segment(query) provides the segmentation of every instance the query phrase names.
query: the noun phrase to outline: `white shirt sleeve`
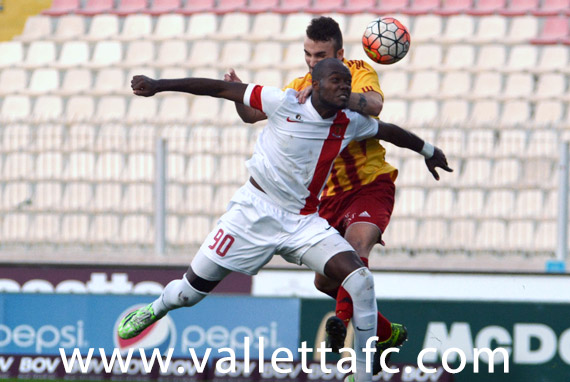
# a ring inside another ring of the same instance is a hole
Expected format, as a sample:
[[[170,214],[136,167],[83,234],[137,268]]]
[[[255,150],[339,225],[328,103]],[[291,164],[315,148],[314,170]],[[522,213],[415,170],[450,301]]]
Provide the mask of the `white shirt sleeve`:
[[[253,84],[249,84],[245,91],[243,103],[247,106],[254,108],[263,112],[269,116],[274,113],[283,101],[285,96],[285,92],[278,88]]]
[[[357,129],[356,134],[354,140],[361,140],[373,137],[378,133],[378,120],[375,119],[368,116],[364,116],[360,114],[357,114],[359,119],[358,120]]]

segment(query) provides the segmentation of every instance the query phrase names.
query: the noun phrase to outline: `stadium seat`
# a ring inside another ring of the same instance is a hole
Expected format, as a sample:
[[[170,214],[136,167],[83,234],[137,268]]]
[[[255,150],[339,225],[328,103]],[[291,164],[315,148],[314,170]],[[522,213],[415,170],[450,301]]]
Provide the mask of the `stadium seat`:
[[[148,66],[154,64],[155,60],[155,47],[153,41],[144,40],[139,41],[133,41],[129,43],[126,49],[126,53],[124,58],[120,64],[120,66],[127,68],[135,67],[140,66]]]
[[[547,100],[545,101],[540,101],[536,103],[534,114],[533,124],[538,127],[543,127],[547,126],[552,127],[557,127],[561,120],[562,120],[564,108],[562,102],[557,100]]]
[[[408,95],[414,99],[422,99],[429,95],[430,96],[437,94],[439,91],[440,86],[439,83],[439,73],[432,71],[416,71],[413,75],[410,82],[410,87]]]
[[[433,123],[436,119],[438,115],[438,105],[437,101],[426,99],[428,100],[422,100],[412,101],[409,110],[408,123],[413,126],[418,127],[424,126],[428,123]]]
[[[69,159],[65,168],[62,174],[63,178],[72,182],[84,180],[89,180],[93,178],[95,166],[95,154],[87,151],[75,151],[77,150],[81,150],[81,146],[79,142],[69,145],[73,151],[69,155]],[[86,200],[91,200],[93,187],[86,187],[80,184],[71,183],[72,187],[68,194],[70,204],[69,208],[87,208]],[[71,192],[75,192],[80,190],[85,193],[85,196],[77,195],[71,195]]]
[[[512,48],[510,52],[509,57],[505,71],[509,72],[514,71],[518,71],[529,70],[535,67],[537,61],[538,51],[537,47],[526,45],[520,45]]]
[[[224,155],[228,154],[233,155],[238,154],[247,155],[252,153],[245,152],[248,145],[248,128],[244,126],[239,126],[237,127],[225,127],[221,129],[219,151],[220,154]],[[243,161],[241,156],[237,161]]]
[[[442,34],[442,20],[440,16],[434,15],[419,15],[421,16],[416,16],[410,32],[413,37],[413,43],[434,42],[438,42]]]
[[[544,192],[538,189],[524,190],[524,189],[519,191],[517,197],[515,207],[513,210],[514,217],[529,218],[537,218],[541,216],[544,205]]]
[[[64,42],[60,52],[59,59],[52,65],[61,69],[65,69],[77,67],[81,66],[89,62],[89,47],[87,42],[79,40],[77,41],[70,41]]]
[[[194,213],[206,213],[206,214],[210,212],[214,196],[214,187],[211,185],[191,185],[186,188],[184,196],[184,201],[183,206],[185,211],[191,214]]]
[[[493,167],[491,178],[492,183],[498,186],[504,187],[502,186],[514,187],[519,183],[520,177],[522,173],[522,169],[519,160],[507,158],[508,159],[500,159],[496,161]]]
[[[456,209],[454,212],[455,216],[464,217],[476,218],[481,217],[484,206],[484,200],[485,194],[483,190],[479,189],[459,189],[457,196]],[[469,176],[467,173],[465,176]]]
[[[177,39],[181,38],[184,34],[185,28],[185,19],[183,15],[177,14],[163,14],[158,17],[154,31],[148,38],[156,41],[160,41],[173,39]]]
[[[34,190],[32,198],[32,202],[35,207],[41,210],[54,210],[59,208],[61,204],[62,190],[62,184],[58,182],[51,182],[53,181],[44,182],[40,181],[33,186]]]
[[[44,15],[52,16],[56,17],[65,15],[71,13],[75,12],[80,6],[80,0],[53,0],[49,9],[42,11],[43,16]]]
[[[60,207],[64,210],[71,211],[84,209],[85,210],[87,209],[93,198],[93,188],[90,184],[83,182],[74,182],[72,181],[67,183],[66,182],[63,190],[62,203]],[[73,156],[79,153],[70,153],[70,164],[75,162]]]
[[[494,151],[495,141],[494,131],[490,129],[471,129],[466,133],[467,135],[465,140],[466,144],[464,148],[464,154],[471,156],[478,157],[476,156],[488,157],[492,156]]]
[[[169,151],[167,159],[167,167],[168,169],[167,174],[168,186],[170,187],[176,181],[182,179],[185,173],[188,160],[187,156],[178,152]],[[168,144],[169,150],[173,149],[170,144],[171,141],[169,139]]]
[[[494,70],[503,68],[506,60],[506,50],[504,45],[492,44],[490,45],[485,45],[480,47],[477,57],[477,61],[476,65],[477,71],[486,70]]]
[[[65,71],[61,87],[58,89],[57,94],[64,96],[70,96],[90,92],[93,87],[93,81],[91,71],[87,69],[76,68],[72,68]]]
[[[192,123],[215,123],[219,116],[220,106],[220,102],[216,99],[209,98],[205,97],[194,97],[191,104],[189,116]]]
[[[175,240],[174,244],[180,244],[185,246],[192,245],[200,245],[205,239],[212,229],[210,220],[206,217],[202,216],[191,216],[184,218],[181,224],[179,232],[179,237]]]
[[[95,79],[95,83],[91,93],[97,95],[108,95],[120,93],[124,90],[125,79],[125,75],[123,70],[118,68],[105,68],[98,71]]]
[[[290,0],[286,1],[280,1],[277,7],[273,8],[272,11],[277,13],[284,14],[296,14],[301,13],[305,11],[310,7],[311,0]]]
[[[253,82],[257,84],[261,84],[265,86],[273,86],[279,88],[283,86],[284,81],[280,71],[275,69],[263,69],[255,72],[255,76],[254,77]]]
[[[151,97],[152,98],[140,97],[135,97],[130,100],[128,110],[126,116],[126,121],[130,123],[139,123],[145,121],[149,121],[154,120],[158,109],[157,105],[158,101],[157,98]]]
[[[251,33],[249,33],[242,38],[252,41],[269,41],[273,40],[275,36],[279,35],[281,33],[282,25],[282,16],[277,14],[271,13],[266,13],[260,14],[254,16],[253,24],[251,29]]]
[[[4,96],[16,94],[22,92],[26,89],[28,80],[28,73],[26,70],[18,68],[9,68],[1,71],[0,76],[0,95]]]
[[[542,73],[559,72],[566,68],[568,64],[568,50],[566,47],[559,45],[548,45],[546,46],[542,46],[541,49],[540,58],[536,68],[533,68],[532,72],[538,73]]]
[[[63,102],[61,98],[57,96],[51,95],[42,95],[36,99],[34,106],[32,115],[35,121],[40,122],[54,120],[58,119],[63,113]]]
[[[64,128],[62,124],[41,124],[37,126],[36,145],[39,149],[44,150],[61,150],[63,143]],[[48,105],[50,103],[45,101],[44,105]],[[50,95],[45,97],[51,97]]]
[[[113,150],[115,155],[120,151],[123,150],[127,147],[127,134],[126,127],[123,125],[105,124],[98,127],[93,146],[99,151],[108,152]],[[98,102],[101,104],[102,101]]]
[[[428,195],[426,199],[424,212],[426,216],[433,217],[444,217],[453,216],[455,209],[455,198],[454,191],[450,189],[429,189]]]
[[[172,95],[170,96],[164,97],[161,101],[159,109],[157,116],[159,121],[163,123],[170,122],[182,122],[187,119],[189,99],[185,96]]]
[[[408,74],[404,71],[396,70],[398,71],[383,71],[380,73],[378,73],[380,82],[381,89],[388,94],[392,94],[394,96],[392,97],[406,95],[408,91]]]
[[[493,220],[485,220],[481,222],[477,231],[474,244],[474,248],[480,250],[492,252],[500,251],[506,249],[506,225],[504,221],[491,219]]]
[[[554,190],[549,192],[545,195],[545,199],[539,216],[552,219],[557,217],[559,209],[558,206],[559,200],[558,191]]]
[[[136,123],[129,127],[127,131],[128,135],[127,146],[123,148],[127,150],[130,153],[136,153],[143,152],[145,153],[154,151],[156,147],[156,140],[157,136],[155,127],[153,125]],[[148,108],[151,109],[155,109],[154,105]],[[144,105],[144,103],[140,103],[139,105]],[[134,154],[130,154],[129,159],[132,155]],[[136,97],[142,99],[146,98]],[[154,115],[157,113],[151,113]]]
[[[188,73],[186,69],[177,67],[168,67],[170,68],[165,68],[160,71],[159,79],[160,78],[184,78],[188,77]]]
[[[28,156],[28,153],[24,153],[24,149],[28,148],[31,140],[30,127],[28,124],[20,123],[11,123],[3,127],[3,136],[2,145],[3,151],[8,152],[16,150],[22,151],[22,155]],[[5,165],[9,162],[5,161]]]
[[[30,153],[24,152],[15,152],[6,155],[5,160],[3,171],[3,178],[7,181],[21,180],[28,179],[33,176],[34,170],[34,162]],[[4,145],[7,145],[6,141],[4,141]]]
[[[437,37],[437,41],[454,44],[460,42],[466,42],[474,35],[475,27],[475,18],[467,15],[454,15],[456,16],[451,16],[446,19],[443,35],[438,38]],[[455,46],[452,44],[452,48]]]
[[[555,181],[556,179],[553,175],[553,170],[555,163],[550,159],[545,159],[542,157],[538,157],[529,153],[528,156],[536,158],[530,161],[523,162],[523,177],[522,175],[520,186],[535,187],[544,187],[548,185],[555,186]]]
[[[145,14],[127,14],[125,19],[121,32],[117,38],[122,41],[129,41],[141,39],[145,39],[152,34],[152,16]]]
[[[449,232],[447,219],[429,218],[421,221],[419,229],[421,233],[418,238],[418,243],[413,243],[423,250],[433,250],[438,251],[442,249],[442,247],[447,245],[447,236]]]
[[[563,41],[563,39],[568,37],[570,28],[569,20],[567,16],[553,16],[545,19],[542,28],[538,37],[529,41],[533,44],[541,45],[550,44],[555,44]]]
[[[511,18],[510,25],[507,35],[503,43],[510,44],[526,44],[528,40],[536,37],[538,33],[538,18],[531,16],[523,16],[519,17],[515,17]]]
[[[260,42],[255,45],[254,51],[250,63],[246,66],[251,69],[258,69],[273,68],[278,67],[282,60],[282,55],[283,49],[280,43],[274,42]]]
[[[245,164],[246,156],[242,155],[234,155],[230,154],[221,156],[218,169],[216,172],[216,177],[212,180],[223,184],[232,183],[241,185],[247,181],[249,176]]]
[[[246,41],[229,41],[224,44],[221,52],[219,61],[217,63],[218,67],[223,70],[232,67],[236,69],[246,67],[250,64],[251,60],[251,54],[252,44]]]
[[[260,15],[258,14],[267,14],[273,10],[279,4],[279,0],[257,0],[255,1],[248,1],[248,3],[245,7],[240,10],[250,14]]]
[[[489,16],[481,17],[478,21],[478,25],[475,36],[471,40],[472,42],[480,44],[484,44],[496,42],[501,41],[505,38],[507,30],[507,19],[502,16],[492,15],[494,16]],[[494,2],[496,0],[490,0]]]
[[[7,41],[5,42],[0,42],[0,70],[6,68],[20,66],[24,58],[24,49],[21,41]]]
[[[27,92],[33,95],[38,95],[48,93],[55,91],[59,88],[59,71],[55,69],[35,69],[32,74]]]
[[[502,99],[507,100],[518,99],[522,99],[527,97],[534,92],[534,80],[533,75],[529,74],[516,72],[508,75],[506,82],[505,87],[502,93]]]
[[[430,14],[434,12],[438,8],[440,4],[440,0],[412,0],[410,5],[402,11],[405,14],[415,16]]]
[[[215,4],[215,0],[187,0],[182,8],[178,8],[177,12],[188,16],[203,13],[209,13],[214,11]]]
[[[31,42],[27,51],[26,57],[23,63],[22,62],[22,67],[32,69],[48,66],[55,62],[56,58],[56,44],[52,41],[41,41],[37,41]]]
[[[443,61],[443,66],[446,70],[450,70],[465,69],[473,67],[475,63],[475,47],[471,45],[465,44],[454,44],[449,47]]]
[[[32,242],[51,242],[58,241],[60,231],[60,219],[58,214],[46,213],[42,213],[33,215],[29,233],[28,240]]]
[[[530,119],[531,114],[531,110],[529,102],[525,100],[511,100],[513,101],[508,101],[503,104],[499,125],[503,127],[512,127],[517,126],[523,124],[527,124]]]
[[[188,28],[185,33],[185,38],[191,40],[201,40],[212,35],[216,33],[218,29],[217,24],[217,18],[215,14],[209,13],[205,13],[201,14],[195,14],[190,17],[188,23]]]
[[[122,44],[118,41],[100,41],[96,43],[93,55],[91,61],[85,65],[91,68],[102,68],[112,66],[117,64],[121,62],[123,54],[122,49]]]
[[[193,68],[206,67],[210,67],[218,63],[219,57],[220,45],[221,44],[215,41],[201,40],[193,43],[191,49],[190,55],[187,62],[187,66]]]
[[[38,179],[42,179],[47,180],[56,178],[60,177],[63,171],[63,162],[62,153],[58,152],[40,152],[37,156],[36,160],[35,169],[35,175]]]
[[[55,41],[60,42],[68,41],[76,39],[81,39],[85,36],[86,30],[86,18],[82,16],[78,15],[66,15],[58,18],[56,28],[54,33],[51,38]]]
[[[535,95],[537,99],[556,99],[563,96],[566,90],[567,86],[567,76],[562,74],[554,73],[544,73],[539,76],[536,90]]]
[[[3,242],[9,243],[14,242],[26,241],[29,235],[29,215],[24,213],[20,213],[6,213],[3,220],[3,227],[2,232]]]
[[[525,252],[534,247],[534,222],[528,221],[510,221],[507,228],[506,244],[507,248],[511,250],[525,251]]]
[[[96,158],[94,176],[96,180],[120,180],[124,179],[125,158],[123,154],[116,152],[103,152]],[[117,208],[120,204],[120,195],[121,185],[114,183],[97,187],[95,197],[96,205],[100,203],[99,208]],[[106,196],[110,196],[108,202]],[[118,189],[118,191],[114,191],[111,189]]]
[[[463,154],[464,147],[465,133],[462,129],[454,128],[456,129],[445,129],[438,131],[437,137],[434,143],[439,147],[444,148],[446,154],[450,156],[458,156]]]
[[[85,38],[88,41],[102,41],[110,39],[116,39],[119,34],[119,20],[118,16],[109,14],[96,14],[92,19],[89,27],[88,32]]]
[[[61,229],[59,240],[64,244],[79,244],[87,242],[88,238],[89,220],[88,216],[84,214],[66,214],[62,216]]]
[[[19,95],[7,95],[5,97],[0,110],[0,121],[5,122],[16,121],[26,119],[30,115],[31,109],[31,104],[29,96]]]
[[[154,181],[154,158],[153,154],[147,153],[148,154],[137,153],[133,153],[128,156],[127,164],[125,171],[125,178],[130,181],[134,181],[139,182],[143,181],[150,182]]]
[[[196,126],[191,129],[190,135],[188,141],[187,152],[192,153],[211,153],[217,151],[219,146],[219,130],[212,126]]]
[[[218,175],[217,171],[216,173],[215,158],[212,154],[194,154],[190,159],[187,167],[187,171],[183,178],[191,182],[210,182],[214,181],[214,174]]]
[[[410,68],[414,70],[423,69],[435,69],[440,67],[443,60],[443,50],[441,45],[437,44],[423,44],[416,47],[412,54],[410,61]]]
[[[114,0],[87,0],[83,8],[80,8],[77,12],[78,14],[88,16],[94,16],[106,13],[112,11],[114,6]]]
[[[464,100],[449,99],[451,100],[445,100],[441,105],[439,116],[439,122],[441,125],[446,127],[451,126],[464,126],[466,121],[468,120],[469,110],[469,103]],[[446,154],[448,151],[446,146],[446,148]]]
[[[401,218],[396,210],[394,213],[394,217],[391,221],[386,231],[386,235],[383,235],[383,239],[387,242],[390,247],[395,248],[409,248],[409,246],[417,240],[418,232],[418,226],[417,219],[413,218]]]
[[[480,72],[475,79],[473,90],[471,96],[474,99],[486,99],[490,97],[494,98],[499,96],[501,92],[502,84],[502,78],[500,73],[494,72]]]
[[[240,39],[248,35],[250,27],[250,20],[251,16],[245,13],[230,13],[223,15],[219,28],[217,32],[210,37],[217,40],[223,40],[230,44],[234,40]]]
[[[181,7],[182,1],[180,0],[154,0],[150,3],[150,7],[142,11],[153,16],[169,15],[173,12],[176,11]]]
[[[330,13],[337,11],[342,8],[344,4],[344,0],[314,0],[309,3],[309,7],[305,8],[305,12],[312,14],[316,14],[318,15]]]
[[[187,146],[186,142],[188,138],[189,130],[184,124],[173,124],[169,123],[162,128],[159,132],[161,137],[167,140],[168,150],[169,151],[168,160],[170,160],[170,155],[177,154],[186,150]],[[163,110],[170,109],[170,106],[165,106],[165,101],[171,98],[175,98],[172,101],[176,100],[176,102],[171,102],[172,108],[176,108],[176,112],[180,113],[180,109],[184,109],[184,120],[186,119],[187,107],[187,99],[181,99],[176,96],[169,96],[164,98],[161,104],[161,110],[158,112],[160,117]],[[184,102],[184,106],[176,107],[179,99]],[[176,113],[171,113],[173,117]],[[170,169],[168,176],[170,179]],[[167,122],[167,119],[163,120]],[[169,164],[169,170],[171,167]]]
[[[247,0],[218,0],[214,9],[214,13],[219,15],[223,15],[236,12],[241,12],[246,6]]]
[[[110,13],[116,14],[120,16],[124,16],[133,15],[139,12],[146,10],[147,4],[147,0],[118,0],[115,8]]]
[[[570,0],[541,0],[539,8],[532,11],[532,14],[539,17],[561,15],[570,8]]]
[[[552,254],[556,249],[556,239],[557,231],[556,222],[544,221],[539,222],[535,232],[535,236],[533,241],[534,245],[532,249],[546,251]]]
[[[477,158],[473,158],[467,160],[461,172],[460,177],[460,184],[467,186],[479,186],[487,184],[491,173],[491,160],[487,159]],[[462,205],[464,203],[458,203]]]
[[[347,20],[347,25],[346,29],[343,34],[343,39],[345,43],[361,43],[363,34],[367,25],[377,18],[376,14],[370,13],[363,13],[361,14],[356,14],[350,15]]]
[[[443,16],[455,16],[466,12],[473,7],[473,0],[448,0],[442,2],[438,8],[433,11],[436,14]]]
[[[94,215],[92,222],[89,226],[88,239],[88,243],[92,245],[95,244],[104,244],[108,245],[117,243],[119,232],[119,216],[103,213]]]
[[[500,10],[499,13],[502,15],[511,17],[516,16],[520,16],[528,14],[533,11],[537,9],[541,1],[539,0],[509,0],[508,5],[506,8]]]
[[[553,130],[535,130],[530,134],[528,143],[527,154],[532,157],[535,156],[541,156],[557,158],[558,154],[558,141],[559,143],[557,132]]]
[[[438,94],[444,99],[456,99],[460,97],[465,94],[469,93],[471,89],[471,77],[469,73],[461,72],[449,72],[444,75],[442,82],[441,90]],[[437,94],[437,88],[435,92],[431,94]]]
[[[397,190],[396,201],[394,208],[395,211],[398,211],[398,216],[412,217],[417,216],[423,214],[425,197],[425,189],[417,187],[408,187]]]
[[[302,41],[304,38],[306,29],[311,20],[311,15],[301,13],[299,14],[293,14],[287,15],[284,23],[283,30],[282,34],[274,37],[280,41]]]
[[[103,97],[99,99],[95,116],[95,121],[106,122],[117,120],[121,120],[125,117],[126,111],[126,103],[124,97],[116,96],[110,96],[106,97]]]
[[[527,142],[527,137],[528,133],[524,130],[514,129],[512,130],[509,129],[505,130],[500,130],[498,136],[495,151],[498,156],[503,156],[507,157],[514,156],[518,156],[526,152]]]
[[[48,38],[51,36],[53,28],[52,22],[52,18],[50,16],[42,15],[35,15],[27,18],[24,28],[21,35],[16,36],[15,39],[25,42],[31,42],[40,40]]]
[[[504,9],[506,5],[506,0],[476,0],[474,7],[468,10],[467,13],[471,15],[478,16],[486,16],[491,15],[500,11]]]

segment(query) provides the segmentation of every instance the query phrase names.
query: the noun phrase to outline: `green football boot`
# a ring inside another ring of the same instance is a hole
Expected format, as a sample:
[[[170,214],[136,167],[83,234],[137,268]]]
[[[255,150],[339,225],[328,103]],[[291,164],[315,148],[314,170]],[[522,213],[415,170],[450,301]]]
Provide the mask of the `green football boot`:
[[[153,310],[152,303],[128,314],[123,318],[118,327],[118,334],[121,339],[129,339],[137,336],[148,327],[164,316],[165,315],[157,316],[155,315]]]
[[[382,369],[380,362],[380,358],[382,354],[386,349],[400,347],[407,339],[407,330],[405,326],[397,323],[392,323],[391,326],[392,332],[390,338],[382,342],[377,342],[376,347],[376,353],[374,354],[373,365],[373,375],[378,374]],[[385,363],[388,364],[390,357],[392,353],[391,352],[386,355]]]

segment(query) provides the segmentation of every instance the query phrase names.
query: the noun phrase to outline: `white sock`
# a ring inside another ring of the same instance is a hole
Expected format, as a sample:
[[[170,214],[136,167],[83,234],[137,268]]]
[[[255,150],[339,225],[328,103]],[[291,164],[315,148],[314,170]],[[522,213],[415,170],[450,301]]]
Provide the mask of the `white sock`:
[[[377,324],[377,307],[374,290],[374,282],[373,277],[368,268],[363,267],[356,270],[346,277],[342,285],[352,298],[353,306],[353,315],[352,320],[354,328],[354,344],[356,355],[356,373],[355,378],[357,382],[372,381],[372,366],[373,352],[370,357],[369,361],[366,360],[366,354],[362,349],[366,347],[366,343],[370,337],[376,336]],[[366,372],[366,366],[368,366],[368,372]]]
[[[198,291],[191,286],[185,276],[181,279],[172,281],[167,285],[158,299],[153,302],[153,309],[156,316],[164,316],[168,311],[182,307],[189,307],[194,305],[207,296],[207,293]]]

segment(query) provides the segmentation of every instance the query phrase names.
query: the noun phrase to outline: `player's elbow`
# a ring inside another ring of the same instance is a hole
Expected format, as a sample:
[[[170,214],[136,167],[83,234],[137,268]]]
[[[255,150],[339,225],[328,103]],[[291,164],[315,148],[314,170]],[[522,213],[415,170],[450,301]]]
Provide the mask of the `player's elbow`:
[[[368,114],[372,116],[379,116],[383,108],[383,101],[381,97],[378,98],[369,103],[369,112]]]

